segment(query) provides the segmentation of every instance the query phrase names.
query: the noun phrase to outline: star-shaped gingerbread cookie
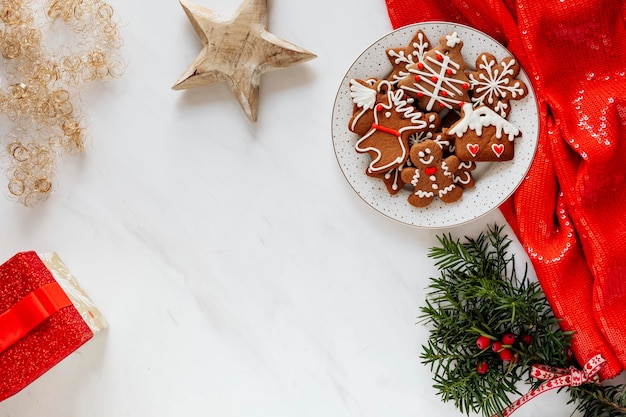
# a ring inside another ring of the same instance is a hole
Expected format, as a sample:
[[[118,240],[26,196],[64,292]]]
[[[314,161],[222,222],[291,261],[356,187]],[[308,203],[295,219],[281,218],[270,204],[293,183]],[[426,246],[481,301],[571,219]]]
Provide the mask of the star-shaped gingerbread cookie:
[[[423,60],[425,54],[431,47],[430,42],[423,31],[419,30],[413,37],[407,46],[403,48],[390,48],[386,50],[386,54],[393,67],[393,71],[388,78],[391,82],[396,83],[409,74],[408,67]]]
[[[240,5],[233,18],[228,20],[222,18],[212,11],[184,0],[179,1],[203,45],[202,51],[171,88],[178,90],[202,86],[219,81],[226,81],[245,113],[253,123],[257,120],[259,90],[261,77],[263,73],[297,64],[315,58],[315,55],[295,45],[277,37],[267,31],[267,0],[246,0]]]

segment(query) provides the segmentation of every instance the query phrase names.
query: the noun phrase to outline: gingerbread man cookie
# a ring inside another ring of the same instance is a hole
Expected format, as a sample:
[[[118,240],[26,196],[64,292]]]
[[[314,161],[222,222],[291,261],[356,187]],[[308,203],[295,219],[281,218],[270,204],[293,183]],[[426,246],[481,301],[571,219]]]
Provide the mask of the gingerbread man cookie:
[[[468,93],[471,86],[470,81],[465,74],[466,65],[461,52],[463,41],[454,32],[440,38],[440,44],[424,54],[424,59],[408,67],[409,74],[398,82],[398,86],[403,89],[418,101],[418,107],[428,111],[439,111],[445,109],[460,108],[462,103],[470,100]]]
[[[415,207],[426,207],[437,197],[447,204],[459,200],[463,193],[463,189],[455,184],[453,176],[457,170],[460,162],[458,158],[454,155],[444,158],[442,148],[434,141],[428,140],[414,145],[410,151],[410,159],[415,167],[403,169],[401,173],[403,181],[410,184],[415,188],[408,198],[408,202]]]

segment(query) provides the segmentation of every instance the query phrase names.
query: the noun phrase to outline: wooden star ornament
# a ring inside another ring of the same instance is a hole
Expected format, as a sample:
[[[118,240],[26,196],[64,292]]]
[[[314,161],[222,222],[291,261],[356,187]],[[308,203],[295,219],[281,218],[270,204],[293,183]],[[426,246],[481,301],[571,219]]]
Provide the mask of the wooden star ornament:
[[[214,12],[205,8],[186,1],[179,1],[203,45],[201,52],[173,86],[174,91],[203,86],[219,81],[226,81],[248,118],[254,123],[257,118],[260,80],[263,73],[297,64],[315,58],[315,55],[266,31],[268,18],[267,0],[246,0],[240,5],[232,19],[223,19]]]

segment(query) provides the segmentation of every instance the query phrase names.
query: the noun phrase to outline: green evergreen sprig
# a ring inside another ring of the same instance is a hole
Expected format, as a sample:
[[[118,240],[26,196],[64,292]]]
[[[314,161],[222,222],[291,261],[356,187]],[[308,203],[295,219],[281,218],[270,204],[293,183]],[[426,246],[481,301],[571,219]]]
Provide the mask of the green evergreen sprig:
[[[561,330],[538,283],[529,280],[527,266],[521,278],[517,277],[514,256],[507,254],[511,241],[502,233],[503,227],[494,226],[474,239],[466,237],[464,243],[448,234],[438,237],[440,246],[430,248],[429,257],[435,260],[440,273],[439,277],[431,278],[425,306],[421,308],[421,322],[431,327],[429,339],[420,356],[433,372],[434,385],[444,401],[451,401],[464,413],[481,413],[486,416],[498,414],[521,394],[517,388],[519,381],[525,381],[537,387],[542,381],[530,381],[527,371],[536,363],[559,367],[570,366],[571,356],[566,354],[573,334]],[[576,404],[575,412],[580,412],[585,417],[626,417],[626,385],[604,385],[588,383],[577,387],[568,387],[570,402]]]
[[[463,243],[449,235],[438,236],[439,246],[430,249],[428,256],[436,261],[441,276],[430,279],[425,306],[421,308],[420,321],[431,328],[429,339],[419,358],[433,370],[434,385],[443,401],[453,401],[456,407],[465,414],[478,413],[489,416],[499,413],[521,394],[516,387],[520,381],[530,382],[528,372],[532,364],[539,363],[554,366],[566,366],[568,361],[567,351],[572,335],[561,330],[538,283],[530,280],[526,267],[521,278],[517,274],[514,256],[507,253],[511,242],[502,232],[503,227],[494,226],[474,239],[466,237]]]
[[[614,385],[605,385],[585,384],[578,387],[571,387],[569,390],[571,399],[568,403],[577,403],[575,411],[581,412],[584,417],[615,417],[626,416],[626,387],[624,384]]]

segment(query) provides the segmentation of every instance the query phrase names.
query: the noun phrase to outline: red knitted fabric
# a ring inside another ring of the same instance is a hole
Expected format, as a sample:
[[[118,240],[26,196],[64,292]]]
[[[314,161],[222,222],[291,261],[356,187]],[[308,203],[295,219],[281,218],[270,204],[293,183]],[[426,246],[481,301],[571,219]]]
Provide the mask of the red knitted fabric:
[[[625,2],[617,0],[449,0],[442,2],[423,0],[386,0],[390,19],[395,28],[422,21],[443,20],[466,24],[493,36],[514,54],[531,77],[539,102],[541,126],[537,154],[527,177],[514,196],[500,208],[529,255],[543,289],[564,329],[575,331],[572,350],[581,364],[599,353],[609,362],[600,375],[605,379],[616,376],[626,365],[626,320],[622,317],[626,293],[626,218],[622,211],[626,205],[626,77],[626,29],[624,25]]]

